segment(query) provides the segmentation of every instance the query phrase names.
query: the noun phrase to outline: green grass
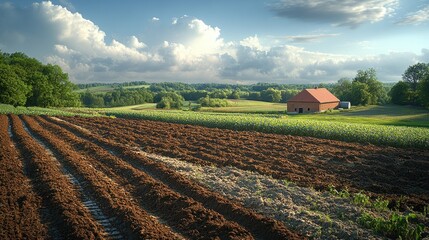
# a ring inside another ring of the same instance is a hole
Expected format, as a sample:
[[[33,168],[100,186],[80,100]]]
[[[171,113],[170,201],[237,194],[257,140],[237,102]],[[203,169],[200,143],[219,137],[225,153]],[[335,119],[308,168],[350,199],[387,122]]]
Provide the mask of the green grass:
[[[272,113],[285,112],[287,108],[285,103],[275,103],[259,101],[248,100],[244,100],[240,99],[241,100],[228,100],[230,106],[226,107],[221,107],[215,108],[205,107],[201,108],[201,111],[222,112],[246,113]]]
[[[95,86],[97,87],[92,87],[88,88],[75,90],[75,92],[82,93],[89,91],[91,93],[102,93],[111,92],[115,89],[114,88],[113,86]]]
[[[138,85],[130,86],[126,86],[122,87],[125,89],[133,89],[144,88],[148,88],[151,86],[147,84],[143,85]]]
[[[108,110],[119,111],[135,111],[148,110],[152,110],[156,109],[156,103],[147,103],[143,104],[129,106],[125,106],[109,108]]]
[[[81,116],[85,117],[102,116],[98,112],[91,110],[86,110],[83,108],[52,108],[30,107],[14,107],[10,105],[0,104],[0,114],[4,114],[27,115],[38,115],[61,116]]]
[[[388,125],[400,126],[421,127],[429,128],[429,110],[422,108],[410,106],[386,105],[382,106],[373,105],[369,106],[363,106],[353,107],[349,110],[340,111],[336,110],[330,112],[311,114],[288,115],[292,118],[297,119],[317,120],[333,122],[341,122],[367,124]]]

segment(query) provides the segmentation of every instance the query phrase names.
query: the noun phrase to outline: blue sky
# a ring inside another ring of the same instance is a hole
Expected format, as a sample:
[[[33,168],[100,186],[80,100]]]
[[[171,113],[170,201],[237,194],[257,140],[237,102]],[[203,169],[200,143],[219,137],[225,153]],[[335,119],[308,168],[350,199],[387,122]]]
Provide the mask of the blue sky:
[[[398,82],[407,67],[418,62],[429,62],[429,0],[270,0],[199,1],[195,0],[169,1],[165,0],[149,1],[124,1],[102,0],[82,1],[60,0],[40,2],[26,0],[14,1],[0,0],[0,49],[4,52],[21,51],[46,63],[58,64],[68,73],[72,81],[78,83],[88,82],[161,81],[243,83],[267,82],[290,83],[309,83],[334,82],[343,77],[353,78],[357,70],[372,67],[376,69],[380,80],[386,82]]]

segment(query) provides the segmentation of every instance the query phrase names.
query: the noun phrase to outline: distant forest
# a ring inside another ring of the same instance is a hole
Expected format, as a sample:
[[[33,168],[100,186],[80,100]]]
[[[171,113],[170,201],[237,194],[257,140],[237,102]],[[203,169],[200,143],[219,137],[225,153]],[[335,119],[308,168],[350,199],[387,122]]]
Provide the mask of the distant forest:
[[[120,83],[113,83],[109,84],[103,83],[77,84],[79,89],[87,89],[87,91],[81,92],[82,103],[86,106],[93,107],[110,107],[150,103],[158,103],[164,98],[167,108],[179,108],[183,105],[180,102],[187,101],[196,101],[204,106],[225,106],[226,102],[220,100],[231,99],[242,99],[281,103],[285,103],[292,97],[298,93],[303,89],[308,88],[322,87],[327,88],[331,91],[340,95],[343,101],[353,101],[354,104],[365,104],[359,99],[350,99],[352,84],[352,80],[342,79],[338,83],[324,84],[290,84],[260,83],[249,85],[241,85],[206,83],[189,84],[176,82],[150,83],[143,81]],[[380,98],[373,98],[371,104],[382,104],[389,101],[387,94],[394,84],[383,84],[377,81],[379,89],[379,92],[372,93],[384,96]],[[103,92],[106,88],[102,91],[97,91],[97,87],[110,87],[111,91]],[[141,86],[141,88],[129,88],[129,87]],[[175,104],[178,100],[179,104]],[[177,107],[171,107],[172,105]]]
[[[76,107],[80,106],[93,107],[111,107],[133,105],[147,103],[157,103],[158,108],[181,108],[185,101],[194,101],[203,106],[224,106],[229,102],[225,99],[244,99],[271,102],[279,102],[284,103],[303,89],[307,88],[322,87],[327,88],[342,101],[349,101],[354,105],[367,105],[393,103],[395,104],[424,106],[429,107],[429,63],[418,63],[409,67],[402,76],[403,81],[396,83],[383,83],[378,81],[375,69],[358,70],[356,75],[353,79],[343,78],[336,83],[324,84],[292,84],[260,83],[249,85],[206,83],[191,84],[175,82],[149,83],[145,81],[118,83],[100,83],[74,84],[69,81],[68,76],[58,65],[45,65],[35,59],[18,52],[11,54],[0,52],[0,103],[18,106],[65,107]],[[109,89],[102,91],[97,91],[98,88]]]

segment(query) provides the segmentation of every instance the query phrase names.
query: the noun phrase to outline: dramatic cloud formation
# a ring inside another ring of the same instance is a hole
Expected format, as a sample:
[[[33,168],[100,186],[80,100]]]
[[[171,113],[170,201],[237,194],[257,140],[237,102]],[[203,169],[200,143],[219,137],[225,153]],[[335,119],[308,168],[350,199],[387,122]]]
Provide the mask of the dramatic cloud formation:
[[[353,77],[358,69],[375,68],[382,81],[397,81],[408,66],[418,61],[429,61],[429,50],[423,49],[421,54],[394,52],[377,56],[357,57],[309,51],[304,48],[279,43],[275,45],[267,45],[256,35],[248,37],[236,42],[227,42],[222,38],[220,29],[206,24],[203,20],[187,16],[177,17],[171,22],[164,22],[158,19],[148,31],[128,38],[124,43],[117,40],[106,41],[106,33],[95,24],[77,12],[73,13],[63,7],[47,2],[40,2],[26,8],[19,8],[9,4],[0,4],[0,50],[7,52],[21,51],[46,62],[57,64],[64,68],[73,82],[114,82],[144,80],[149,81],[215,82],[244,83],[267,82],[296,83],[308,83],[333,82],[342,77]],[[372,10],[368,8],[370,13],[363,17],[352,14],[336,19],[337,24],[353,23],[357,24],[363,21],[369,21]],[[307,41],[336,36],[335,34],[291,36],[288,38],[293,41]],[[372,14],[371,21],[374,21],[386,15],[389,9],[382,14]],[[381,7],[395,1],[377,1],[373,4]],[[345,1],[350,5],[361,6],[353,1]],[[282,1],[284,5],[294,1]],[[310,5],[310,2],[303,1],[304,5]],[[320,4],[316,0],[315,5]]]
[[[424,23],[429,21],[429,5],[418,11],[417,12],[411,13],[404,18],[398,21],[397,24],[402,25],[407,25],[411,24],[416,25]]]
[[[336,26],[348,26],[352,28],[356,27],[361,24],[367,22],[376,22],[381,20],[390,14],[394,12],[394,8],[398,5],[398,0],[328,0],[280,0],[278,3],[271,5],[271,8],[278,16],[306,21],[313,21],[330,23]]]

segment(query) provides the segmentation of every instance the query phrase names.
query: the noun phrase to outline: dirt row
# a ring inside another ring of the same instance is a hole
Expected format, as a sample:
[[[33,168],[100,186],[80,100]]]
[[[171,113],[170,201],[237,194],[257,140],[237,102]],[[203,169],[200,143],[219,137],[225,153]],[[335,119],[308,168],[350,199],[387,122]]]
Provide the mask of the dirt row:
[[[134,168],[125,161],[113,155],[106,150],[97,145],[79,138],[58,126],[54,126],[39,118],[37,122],[41,124],[44,129],[61,135],[66,144],[72,146],[79,151],[80,154],[85,155],[85,160],[92,164],[97,169],[106,173],[127,190],[132,193],[133,197],[138,198],[141,205],[157,214],[170,225],[177,229],[184,235],[193,239],[213,239],[219,237],[223,239],[252,239],[253,237],[243,228],[235,222],[227,221],[223,216],[216,212],[205,208],[198,202],[188,197],[180,195],[147,174]],[[34,119],[28,117],[24,117],[25,121],[29,123],[32,128],[36,125]],[[97,159],[103,159],[99,162]]]
[[[143,210],[132,196],[119,185],[102,172],[94,168],[85,156],[75,151],[67,144],[57,136],[57,133],[51,133],[42,128],[33,119],[23,116],[25,121],[32,133],[43,141],[54,153],[58,158],[64,160],[63,164],[79,179],[87,183],[86,189],[100,205],[104,213],[110,218],[114,218],[116,227],[126,239],[178,239],[182,237],[175,233],[167,226],[159,222],[155,217]]]
[[[47,236],[47,226],[42,222],[42,218],[39,210],[42,206],[42,200],[32,188],[30,180],[25,174],[22,159],[15,147],[9,136],[8,131],[9,122],[7,116],[0,114],[0,213],[0,239],[24,239],[35,238],[40,239]]]
[[[223,197],[219,194],[208,190],[202,187],[194,182],[171,170],[164,165],[153,161],[142,155],[137,153],[129,147],[109,140],[65,122],[60,122],[47,118],[49,122],[58,124],[60,127],[51,126],[41,119],[37,119],[45,128],[53,131],[60,132],[62,136],[69,138],[70,133],[66,132],[63,128],[70,130],[74,134],[87,140],[117,153],[122,159],[126,159],[134,168],[143,170],[164,183],[169,187],[184,195],[189,197],[203,204],[205,208],[212,209],[221,214],[230,220],[238,223],[243,226],[251,232],[253,236],[265,239],[303,239],[301,237],[287,229],[282,223],[258,214],[251,210],[243,207],[239,204]],[[104,149],[98,149],[92,152],[103,153]],[[70,141],[75,142],[80,141],[70,136]],[[86,150],[90,151],[91,147]]]
[[[365,190],[376,195],[381,195],[392,200],[391,205],[396,205],[397,200],[420,211],[429,201],[429,160],[429,150],[406,149],[351,143],[307,137],[300,137],[261,133],[208,128],[196,126],[139,120],[95,118],[88,121],[84,118],[62,118],[65,120],[77,124],[105,137],[121,143],[141,147],[144,151],[178,158],[191,162],[201,164],[214,164],[218,166],[231,165],[241,169],[254,171],[281,179],[288,179],[304,186],[311,186],[317,189],[324,189],[332,185],[338,188],[348,188],[352,191]]]
[[[25,130],[20,119],[15,115],[11,116],[12,126],[12,132],[16,140],[17,146],[21,151],[22,155],[31,160],[28,163],[28,174],[34,183],[34,187],[49,207],[49,211],[56,228],[59,232],[60,236],[67,238],[76,238],[80,239],[91,238],[104,238],[105,234],[101,226],[95,220],[79,199],[79,195],[63,173],[62,173],[59,165],[47,154],[45,149],[36,142]]]

